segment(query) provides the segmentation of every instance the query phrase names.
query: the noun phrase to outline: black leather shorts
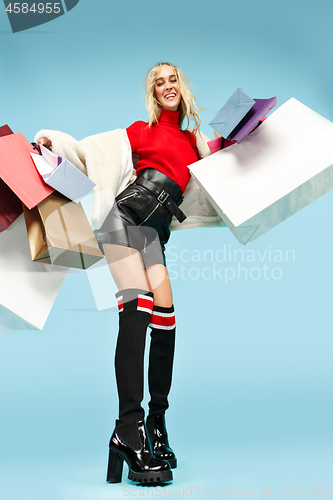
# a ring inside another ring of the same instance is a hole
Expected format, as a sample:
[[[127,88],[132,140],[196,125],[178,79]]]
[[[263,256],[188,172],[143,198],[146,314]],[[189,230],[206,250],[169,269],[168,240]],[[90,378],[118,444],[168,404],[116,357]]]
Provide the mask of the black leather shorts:
[[[170,236],[169,226],[173,215],[157,198],[153,193],[143,186],[139,185],[135,181],[122,191],[116,198],[113,206],[100,229],[94,232],[101,251],[104,253],[102,245],[107,242],[134,248],[140,251],[146,268],[152,260],[156,262],[166,265],[164,250]],[[138,177],[150,180],[158,187],[167,191],[178,206],[182,200],[182,192],[180,186],[168,177],[155,169],[148,168],[139,172]]]

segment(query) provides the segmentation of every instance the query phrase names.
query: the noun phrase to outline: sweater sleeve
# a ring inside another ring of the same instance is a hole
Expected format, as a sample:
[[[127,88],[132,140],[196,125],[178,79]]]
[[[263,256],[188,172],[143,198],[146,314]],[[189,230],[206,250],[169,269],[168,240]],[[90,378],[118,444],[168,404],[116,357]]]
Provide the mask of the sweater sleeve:
[[[148,125],[144,123],[146,122],[137,121],[127,128],[126,131],[130,142],[131,148],[133,152],[136,152],[139,147],[140,147],[141,141],[142,129],[144,125]]]

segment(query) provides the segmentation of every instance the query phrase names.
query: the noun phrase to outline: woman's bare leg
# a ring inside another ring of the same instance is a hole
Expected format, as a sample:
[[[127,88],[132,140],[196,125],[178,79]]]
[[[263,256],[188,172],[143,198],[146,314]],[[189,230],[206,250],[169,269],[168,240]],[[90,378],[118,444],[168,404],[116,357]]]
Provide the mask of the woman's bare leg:
[[[141,449],[142,445],[138,425],[144,417],[144,411],[141,404],[143,398],[144,376],[144,355],[146,339],[146,331],[149,324],[153,307],[153,298],[146,277],[141,254],[136,249],[114,244],[104,244],[103,248],[113,277],[119,290],[117,296],[119,311],[119,329],[115,357],[115,364],[116,378],[119,400],[119,416],[117,421],[116,432],[126,444],[135,449]]]
[[[113,244],[103,244],[104,252],[113,278],[119,290],[134,288],[149,291],[151,291],[148,283],[142,258],[140,252],[135,249],[121,245]]]
[[[148,266],[146,261],[147,268],[146,272],[149,285],[154,294],[154,307],[150,322],[151,332],[151,341],[150,345],[148,379],[149,391],[151,397],[149,403],[149,414],[147,418],[147,429],[157,457],[168,460],[172,468],[177,467],[177,459],[172,449],[170,448],[165,424],[165,412],[169,406],[168,397],[171,386],[175,343],[175,319],[171,286],[170,281],[166,267],[161,264],[152,263]]]
[[[145,271],[146,277],[147,282],[150,290],[154,293],[154,305],[164,307],[171,307],[173,303],[172,291],[169,277],[167,269],[164,265],[155,262],[151,260],[146,259],[146,265],[147,267]]]
[[[130,247],[114,244],[104,244],[103,247],[112,276],[119,290],[134,288],[150,291],[154,293],[154,304],[158,306],[167,307],[171,307],[173,303],[172,291],[167,268],[163,265],[155,262],[154,260],[146,258],[146,263],[147,269],[145,269],[141,255],[139,251]]]
[[[113,244],[104,244],[103,247],[112,275],[119,290],[134,289],[148,290],[154,294],[154,310],[151,318],[152,324],[148,377],[151,400],[149,404],[150,410],[150,417],[147,421],[150,437],[154,439],[157,419],[164,418],[164,412],[168,407],[168,396],[171,384],[175,337],[175,332],[172,291],[168,273],[165,266],[147,258],[145,259],[146,269],[145,269],[140,252],[132,248]],[[129,335],[123,331],[121,337],[118,336],[116,356],[116,368],[118,392],[120,401],[120,423],[117,428],[122,432],[127,441],[134,447],[140,445],[135,427],[131,425],[128,418],[122,420],[121,415],[129,411],[130,406],[128,401],[137,401],[131,412],[137,417],[141,415],[136,412],[143,411],[140,405],[143,395],[143,358],[145,339],[136,328],[133,336]],[[176,457],[170,448],[165,449],[166,441],[160,449],[162,458],[167,451],[166,458],[171,457],[172,466],[176,467]],[[168,325],[168,329],[154,326],[154,313],[161,314]],[[164,423],[163,438],[165,441],[166,432]],[[128,366],[134,377],[129,377]],[[129,346],[133,352],[128,352]]]

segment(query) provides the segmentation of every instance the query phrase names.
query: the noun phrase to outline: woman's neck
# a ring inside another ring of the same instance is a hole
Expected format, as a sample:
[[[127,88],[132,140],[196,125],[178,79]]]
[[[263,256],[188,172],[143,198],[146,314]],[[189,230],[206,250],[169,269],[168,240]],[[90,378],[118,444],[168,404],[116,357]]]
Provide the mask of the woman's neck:
[[[159,123],[168,123],[173,124],[179,126],[179,116],[180,112],[178,111],[174,111],[166,110],[162,109],[161,112],[160,116],[158,120]]]

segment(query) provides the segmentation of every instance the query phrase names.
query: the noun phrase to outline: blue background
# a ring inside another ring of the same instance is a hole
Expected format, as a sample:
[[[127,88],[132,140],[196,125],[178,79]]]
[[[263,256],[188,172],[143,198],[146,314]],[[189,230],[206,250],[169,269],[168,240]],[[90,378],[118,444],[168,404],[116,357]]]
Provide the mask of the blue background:
[[[163,490],[137,487],[124,478],[122,485],[105,484],[108,441],[118,409],[113,371],[113,355],[117,330],[117,314],[114,308],[98,313],[86,273],[68,274],[43,331],[0,332],[0,497],[9,500],[94,500],[140,496],[217,496],[223,487],[226,496],[246,496],[246,489],[255,489],[256,496],[262,496],[262,487],[276,499],[279,487],[297,487],[290,496],[297,496],[305,486],[307,495],[320,486],[333,488],[332,429],[332,261],[332,193],[326,195],[244,248],[226,228],[186,230],[172,233],[168,257],[172,278],[177,319],[177,348],[168,422],[171,443],[179,458],[179,467],[174,472],[174,482]],[[0,13],[0,121],[31,140],[40,128],[60,129],[78,138],[127,125],[145,117],[143,82],[146,71],[156,62],[164,59],[180,66],[191,80],[198,105],[206,109],[201,113],[203,133],[214,137],[208,123],[238,85],[252,97],[278,96],[278,106],[293,96],[327,118],[333,119],[332,78],[333,42],[332,27],[333,3],[329,0],[317,0],[316,4],[299,0],[210,1],[194,3],[190,0],[176,2],[81,0],[74,9],[54,21],[22,33],[12,34],[4,7]],[[256,261],[240,263],[248,269],[237,276],[239,257],[233,257],[234,250],[242,250],[245,261],[249,251],[254,249]],[[225,268],[235,269],[235,278],[227,281],[213,274],[214,264],[224,277]],[[227,249],[227,262],[219,262],[218,249]],[[213,258],[204,262],[204,250],[212,250]],[[269,255],[283,255],[283,262],[269,260]],[[263,266],[270,268],[265,280]],[[192,259],[199,254],[201,263]]]

